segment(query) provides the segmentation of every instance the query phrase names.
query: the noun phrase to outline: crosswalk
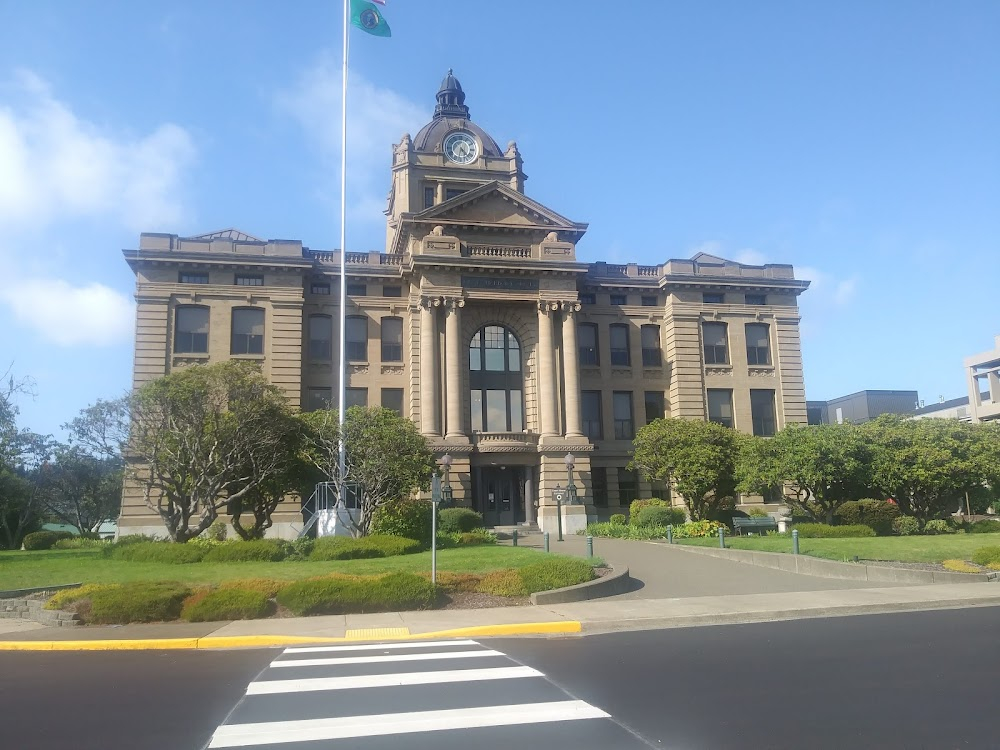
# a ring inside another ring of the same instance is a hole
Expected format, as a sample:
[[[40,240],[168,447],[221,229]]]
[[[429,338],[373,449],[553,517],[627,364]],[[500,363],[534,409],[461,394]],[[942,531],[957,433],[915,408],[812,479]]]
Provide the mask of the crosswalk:
[[[207,748],[243,748],[299,750],[341,749],[364,750],[456,750],[506,748],[519,744],[531,747],[615,750],[648,746],[613,721],[603,710],[574,698],[547,680],[544,674],[474,640],[451,640],[286,648],[247,688],[246,694],[212,736]]]

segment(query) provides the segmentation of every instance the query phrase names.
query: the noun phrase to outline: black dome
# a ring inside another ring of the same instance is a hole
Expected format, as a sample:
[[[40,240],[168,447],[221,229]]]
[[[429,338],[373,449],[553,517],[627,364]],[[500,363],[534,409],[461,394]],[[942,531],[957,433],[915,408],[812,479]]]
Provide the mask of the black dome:
[[[445,137],[450,131],[462,129],[472,133],[481,141],[484,155],[491,157],[502,157],[503,153],[497,143],[481,128],[469,119],[469,110],[465,103],[465,94],[458,79],[454,75],[450,68],[436,96],[437,102],[432,121],[426,125],[418,132],[413,141],[414,149],[418,151],[440,151]]]

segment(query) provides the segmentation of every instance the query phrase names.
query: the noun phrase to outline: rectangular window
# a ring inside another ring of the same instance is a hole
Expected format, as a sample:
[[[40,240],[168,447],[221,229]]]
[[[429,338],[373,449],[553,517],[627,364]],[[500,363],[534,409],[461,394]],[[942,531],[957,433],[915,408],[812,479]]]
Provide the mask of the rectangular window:
[[[179,275],[179,283],[186,284],[209,284],[209,276],[207,272],[185,272],[181,271]]]
[[[330,295],[331,291],[330,283],[318,282],[312,282],[310,289],[312,295]]]
[[[349,296],[367,296],[367,286],[363,283],[346,283],[346,294]]]
[[[401,362],[403,357],[402,334],[402,319],[394,317],[383,317],[381,320],[381,358],[383,362]]]
[[[333,330],[332,317],[327,315],[310,315],[308,319],[308,353],[310,359],[329,361],[332,356]]]
[[[578,337],[579,359],[581,365],[587,365],[594,366],[599,365],[599,360],[598,337],[597,325],[592,323],[581,323],[578,327]]]
[[[262,275],[254,274],[235,274],[235,285],[240,286],[264,286],[264,279]]]
[[[265,316],[263,309],[255,308],[237,308],[232,311],[231,354],[263,354],[263,347]]]
[[[602,410],[602,395],[600,391],[582,391],[581,396],[582,428],[585,435],[591,440],[603,440]]]
[[[627,324],[611,324],[609,328],[611,363],[614,366],[630,366],[629,330]]]
[[[514,432],[524,432],[523,418],[522,391],[518,390],[509,390],[510,402],[510,430]]]
[[[368,403],[368,392],[367,388],[347,388],[345,395],[345,408],[348,409],[354,406],[359,406],[363,408],[367,407]]]
[[[634,427],[632,397],[632,392],[623,392],[617,391],[613,393],[613,409],[615,432],[615,439],[622,440],[629,440],[633,439],[635,434]]]
[[[707,389],[708,412],[709,420],[730,428],[734,427],[732,400],[732,390],[726,389]]]
[[[620,306],[627,305],[627,295],[623,294],[610,294],[610,304]]]
[[[652,306],[654,307],[658,305],[658,299],[656,296],[646,295],[641,296],[641,306]]]
[[[325,387],[316,387],[307,389],[306,411],[312,411],[329,409],[334,408],[332,402],[332,389]]]
[[[754,435],[763,436],[773,436],[776,430],[775,407],[775,390],[750,389],[751,412]]]
[[[482,390],[476,389],[471,390],[471,406],[472,428],[473,432],[483,432],[483,413]]]
[[[389,297],[398,298],[402,296],[402,290],[401,286],[383,286],[382,291],[382,297]]]
[[[745,294],[745,304],[753,306],[764,306],[767,304],[766,299],[766,295],[762,294]]]
[[[636,471],[623,468],[618,468],[619,501],[619,505],[626,506],[638,498],[638,477]]]
[[[424,208],[426,209],[434,206],[435,200],[435,189],[433,186],[424,187]]]
[[[446,200],[450,200],[459,196],[467,191],[463,188],[447,188],[445,194]]]
[[[702,324],[704,344],[704,357],[706,365],[729,364],[727,345],[727,323],[706,322]]]
[[[209,309],[205,307],[184,307],[176,308],[175,318],[174,353],[208,353],[209,318]]]
[[[664,418],[665,414],[665,407],[664,394],[662,391],[644,392],[645,412],[645,416],[647,424],[655,420]]]
[[[703,295],[703,304],[723,304],[725,300],[725,297],[723,293],[714,293],[705,292]]]
[[[579,297],[581,304],[586,304],[591,305],[596,304],[596,295],[593,293],[580,293]]]
[[[346,321],[346,356],[349,361],[368,361],[368,333],[367,329],[368,318],[359,316],[349,316]]]
[[[748,365],[766,366],[771,364],[769,341],[769,325],[753,323],[745,326],[746,335],[747,357]]]
[[[506,391],[497,389],[488,389],[486,392],[486,430],[489,432],[504,432],[508,430],[507,420],[506,397]]]
[[[660,341],[660,330],[658,325],[643,325],[641,328],[641,341],[643,366],[648,367],[660,367],[662,364],[662,357]]]
[[[402,416],[403,412],[403,389],[399,388],[381,388],[381,407],[391,410]]]
[[[604,467],[592,467],[592,484],[593,500],[596,507],[607,507],[608,503],[608,492],[607,469]]]

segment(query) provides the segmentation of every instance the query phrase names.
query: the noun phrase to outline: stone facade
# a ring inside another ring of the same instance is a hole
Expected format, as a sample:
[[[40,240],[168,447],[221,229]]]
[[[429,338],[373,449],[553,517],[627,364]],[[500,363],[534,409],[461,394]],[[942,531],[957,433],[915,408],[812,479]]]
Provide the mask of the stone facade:
[[[972,422],[979,423],[1000,419],[1000,336],[996,336],[994,349],[966,358],[964,364],[969,392],[969,405]]]
[[[394,407],[416,422],[438,456],[452,456],[450,478],[456,503],[476,507],[495,525],[537,521],[544,529],[555,526],[554,489],[568,485],[566,454],[574,456],[572,479],[580,501],[565,511],[570,527],[626,507],[631,499],[666,493],[626,471],[634,431],[658,415],[719,420],[741,430],[766,434],[789,423],[806,421],[797,296],[809,286],[785,264],[746,265],[703,254],[653,265],[578,262],[577,245],[588,229],[525,196],[521,155],[512,141],[504,151],[470,119],[459,82],[449,73],[439,92],[434,119],[412,139],[406,134],[393,150],[385,252],[347,252],[347,402]],[[229,230],[195,238],[143,233],[138,250],[124,251],[137,279],[135,386],[185,365],[239,356],[257,361],[294,404],[308,410],[337,400],[340,252],[313,251],[298,242],[261,240]],[[123,532],[160,526],[138,498],[127,491],[121,522]],[[291,534],[302,524],[296,503],[279,512],[276,533]],[[246,339],[245,308],[259,325]]]

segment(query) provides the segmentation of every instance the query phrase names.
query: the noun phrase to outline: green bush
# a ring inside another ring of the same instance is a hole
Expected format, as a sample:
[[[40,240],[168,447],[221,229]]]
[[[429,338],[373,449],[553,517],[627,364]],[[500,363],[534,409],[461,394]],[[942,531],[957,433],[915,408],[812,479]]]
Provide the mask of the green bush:
[[[748,517],[755,518],[764,518],[769,517],[770,514],[763,508],[759,507],[750,507],[746,512]]]
[[[114,546],[126,546],[149,542],[162,542],[166,539],[153,535],[135,534],[118,536],[114,541]]]
[[[667,531],[665,526],[635,526],[603,522],[590,523],[586,528],[585,534],[592,536],[638,540],[645,540],[666,538]]]
[[[917,519],[909,516],[898,516],[892,523],[893,533],[900,536],[905,536],[916,535],[920,533],[920,528]]]
[[[110,555],[115,559],[130,562],[139,562],[181,564],[195,563],[201,561],[206,554],[206,550],[198,546],[163,542],[141,542],[114,548]]]
[[[86,584],[75,588],[62,590],[56,593],[48,600],[44,606],[45,609],[54,610],[58,610],[83,599],[89,598],[94,591],[121,586],[118,584]]]
[[[496,596],[511,597],[521,597],[529,595],[524,581],[516,569],[506,569],[491,572],[484,575],[476,588],[477,592]]]
[[[686,515],[684,509],[659,506],[647,506],[639,510],[637,514],[632,520],[632,525],[638,527],[646,527],[653,526],[664,527],[670,525],[681,525],[685,523]]]
[[[316,539],[309,537],[300,537],[288,542],[288,549],[287,560],[298,561],[307,560],[315,547]]]
[[[967,526],[967,533],[995,533],[1000,532],[1000,521],[995,521],[986,519],[982,519]]]
[[[1000,546],[987,546],[975,550],[971,558],[973,562],[983,566],[1000,563]]]
[[[672,533],[675,538],[696,538],[717,536],[719,528],[726,526],[721,521],[715,521],[704,520],[685,523],[674,527]]]
[[[479,529],[464,533],[459,534],[457,542],[459,546],[470,546],[496,544],[498,540],[497,536],[493,533],[485,529]]]
[[[893,523],[900,515],[900,510],[896,504],[885,501],[870,499],[864,499],[857,501],[849,501],[841,505],[836,512],[838,523],[844,525],[854,525],[861,524],[869,526],[875,531],[877,536],[887,536],[893,533]]]
[[[517,571],[525,585],[525,589],[529,594],[573,585],[592,580],[594,576],[593,568],[586,560],[571,558],[551,558],[521,568]]]
[[[106,586],[91,592],[89,612],[85,616],[86,622],[96,624],[123,624],[174,620],[179,617],[183,602],[190,592],[186,587],[176,583],[152,582],[135,582],[129,584]]]
[[[636,524],[639,513],[644,509],[648,507],[659,507],[670,508],[670,503],[659,498],[650,498],[648,499],[638,499],[631,501],[629,508],[629,515],[628,522],[631,524]]]
[[[110,543],[104,540],[79,537],[73,537],[66,539],[61,539],[55,542],[52,548],[61,550],[78,549],[88,549],[99,548],[104,549],[110,547]]]
[[[183,603],[181,614],[182,619],[192,622],[212,622],[216,621],[258,619],[266,617],[273,613],[274,605],[266,594],[255,590],[236,588],[228,588],[211,591],[191,597]]]
[[[415,540],[421,544],[423,548],[429,548],[432,530],[432,505],[430,501],[408,498],[385,503],[377,508],[373,516],[370,531],[371,535],[386,535]]]
[[[433,606],[436,595],[434,586],[422,577],[409,573],[393,573],[385,576],[360,578],[334,577],[302,580],[292,583],[277,594],[277,602],[299,616],[318,614],[343,614],[426,609]]]
[[[227,542],[211,548],[205,554],[203,560],[207,562],[278,562],[286,559],[287,545],[282,540],[274,539],[262,539],[260,540]]]
[[[226,523],[220,519],[212,523],[204,533],[205,537],[214,541],[226,541],[228,532]]]
[[[625,525],[627,522],[627,518],[625,514],[615,513],[610,516],[609,522],[613,525]]]
[[[926,522],[924,529],[924,534],[931,535],[953,534],[957,532],[946,520],[938,519],[933,519]]]
[[[468,508],[455,507],[442,509],[438,515],[438,530],[443,533],[465,533],[484,527],[484,520],[481,514]]]
[[[315,543],[309,556],[309,560],[341,560],[365,558],[380,558],[420,552],[424,547],[420,542],[397,536],[371,535],[363,538],[341,537],[337,536],[319,538]]]
[[[28,533],[23,538],[23,549],[29,551],[50,550],[58,541],[73,539],[75,535],[66,531],[43,531]]]
[[[221,582],[218,586],[218,590],[237,589],[254,591],[265,594],[269,598],[274,598],[280,590],[291,583],[287,580],[260,578],[252,578],[248,579],[235,579]]]
[[[875,531],[870,527],[862,524],[835,526],[818,523],[797,523],[794,527],[800,538],[838,538],[861,537],[876,537]]]

